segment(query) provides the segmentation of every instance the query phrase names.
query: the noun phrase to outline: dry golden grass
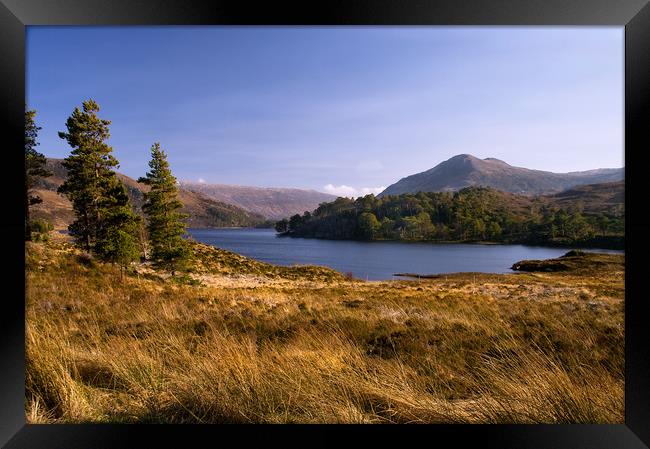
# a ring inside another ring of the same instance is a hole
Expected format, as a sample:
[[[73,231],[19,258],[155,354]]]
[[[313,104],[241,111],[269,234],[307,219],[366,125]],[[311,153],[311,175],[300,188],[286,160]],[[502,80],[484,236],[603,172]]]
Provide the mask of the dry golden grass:
[[[27,245],[26,349],[27,353],[26,415],[30,423],[113,422],[218,423],[512,423],[622,423],[624,408],[623,256],[605,256],[591,272],[498,275],[462,274],[424,281],[361,282],[348,280],[325,268],[279,268],[201,245],[194,246],[201,261],[192,273],[172,279],[143,266],[121,280],[118,268],[86,260],[67,244],[57,241]]]

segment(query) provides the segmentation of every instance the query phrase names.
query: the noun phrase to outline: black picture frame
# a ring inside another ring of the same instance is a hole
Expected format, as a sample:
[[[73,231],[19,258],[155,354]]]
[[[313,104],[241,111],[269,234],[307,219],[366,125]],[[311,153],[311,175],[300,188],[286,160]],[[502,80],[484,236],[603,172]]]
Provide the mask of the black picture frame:
[[[208,2],[173,0],[164,1],[142,0],[0,0],[0,94],[3,158],[7,164],[1,177],[5,215],[0,223],[5,239],[5,292],[1,306],[1,339],[0,443],[9,448],[96,448],[172,446],[193,448],[200,440],[215,445],[228,444],[226,437],[237,437],[237,444],[268,444],[271,438],[282,438],[282,442],[338,444],[352,436],[380,441],[396,437],[403,445],[405,437],[418,437],[427,445],[444,443],[501,448],[647,448],[650,444],[650,328],[646,325],[644,284],[649,250],[650,220],[643,215],[648,191],[642,155],[649,149],[650,53],[650,7],[647,0],[454,0],[435,1],[351,0],[288,3],[223,0]],[[17,188],[23,178],[23,159],[18,151],[23,135],[25,79],[25,27],[32,25],[182,25],[186,24],[279,25],[607,25],[625,26],[625,200],[626,206],[625,345],[626,367],[625,402],[625,425],[453,425],[409,426],[229,426],[187,425],[183,426],[86,424],[72,425],[29,425],[25,423],[24,279],[23,204]]]

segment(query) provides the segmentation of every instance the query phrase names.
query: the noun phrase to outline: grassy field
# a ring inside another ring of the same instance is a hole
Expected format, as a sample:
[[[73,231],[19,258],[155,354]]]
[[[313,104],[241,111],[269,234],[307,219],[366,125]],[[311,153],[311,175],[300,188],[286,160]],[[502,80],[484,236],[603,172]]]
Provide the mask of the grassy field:
[[[194,270],[173,277],[141,264],[124,276],[118,268],[94,261],[63,241],[26,244],[26,414],[29,423],[129,422],[184,423],[624,423],[624,263],[622,255],[592,255],[573,262],[566,271],[506,274],[458,274],[423,280],[367,282],[347,278],[324,267],[276,267],[194,242]]]

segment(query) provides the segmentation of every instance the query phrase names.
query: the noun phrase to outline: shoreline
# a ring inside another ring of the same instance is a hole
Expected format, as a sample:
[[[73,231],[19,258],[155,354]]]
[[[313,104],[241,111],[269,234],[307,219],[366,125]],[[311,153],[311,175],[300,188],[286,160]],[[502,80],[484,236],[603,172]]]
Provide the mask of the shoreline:
[[[528,247],[541,248],[565,249],[568,251],[574,249],[597,251],[601,250],[625,252],[625,247],[621,248],[613,248],[572,245],[534,244],[529,243],[515,242],[475,241],[447,240],[408,240],[390,239],[372,240],[322,238],[316,237],[296,236],[286,233],[276,233],[276,237],[286,238],[316,240],[329,241],[344,241],[364,243],[392,243],[415,244],[427,244],[458,245],[462,244],[469,245],[501,246],[518,245]],[[209,229],[213,230],[226,229],[273,229],[271,228],[239,227],[239,228],[232,227],[222,228],[187,228],[190,229],[202,230]]]
[[[429,273],[397,272],[393,273],[389,277],[378,279],[368,279],[364,277],[353,276],[354,279],[370,283],[393,282],[433,279],[438,279],[450,276],[460,276],[470,274],[497,275],[511,275],[522,274],[522,272],[510,268],[509,271],[459,271],[435,273]],[[197,243],[209,246],[216,249],[226,251],[241,257],[282,269],[289,269],[297,267],[307,267],[324,268],[333,270],[343,276],[347,276],[346,272],[327,265],[319,264],[296,264],[286,265],[269,262],[239,253],[213,244],[200,242],[189,235],[189,238]],[[368,241],[367,243],[383,242],[402,243],[426,243],[448,245],[457,244],[496,246],[518,245],[494,242],[457,242],[453,241],[437,242],[404,242],[396,240],[381,240],[379,241]],[[69,235],[66,230],[56,229],[52,231],[55,240],[64,241],[68,243],[72,243]],[[615,250],[605,249],[606,252],[598,252],[603,248],[591,248],[585,250],[592,254],[619,254],[625,256],[625,250]],[[216,229],[226,229],[230,230],[245,229],[258,229],[247,227],[230,227],[228,228],[188,228],[193,230]],[[521,246],[560,249],[564,249],[570,252],[573,248],[567,247],[563,248],[559,247],[547,247],[536,245],[523,245]],[[356,242],[365,242],[356,240],[346,240]],[[316,240],[333,240],[331,239],[313,239]]]

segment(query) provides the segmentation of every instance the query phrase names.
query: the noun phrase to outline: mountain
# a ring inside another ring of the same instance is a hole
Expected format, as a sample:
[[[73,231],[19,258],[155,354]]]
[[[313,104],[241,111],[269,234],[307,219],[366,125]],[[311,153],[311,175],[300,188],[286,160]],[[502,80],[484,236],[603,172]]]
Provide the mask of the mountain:
[[[253,226],[262,224],[265,220],[263,216],[244,210],[238,206],[214,200],[199,193],[181,188],[179,190],[179,199],[185,206],[180,210],[190,216],[185,220],[190,228]],[[34,190],[44,201],[32,207],[32,217],[46,219],[57,228],[64,228],[75,219],[70,201],[63,195],[56,193],[56,189],[62,184],[67,175],[61,159],[48,158],[46,166],[54,175],[39,180]],[[118,178],[125,184],[130,198],[136,210],[140,213],[144,200],[144,192],[148,191],[149,187],[121,173],[117,173]]]
[[[183,189],[201,194],[214,200],[236,205],[243,209],[263,216],[269,219],[279,219],[313,210],[317,208],[319,204],[335,200],[336,196],[316,191],[291,188],[269,188],[201,183],[182,181],[181,185]]]
[[[403,178],[385,189],[377,196],[396,195],[407,193],[447,191],[456,191],[469,186],[485,186],[508,192],[527,195],[554,194],[581,185],[620,181],[624,178],[624,168],[608,169],[599,169],[579,172],[557,173],[535,170],[512,166],[503,161],[493,158],[480,159],[468,154],[461,154],[451,158],[426,171]]]

